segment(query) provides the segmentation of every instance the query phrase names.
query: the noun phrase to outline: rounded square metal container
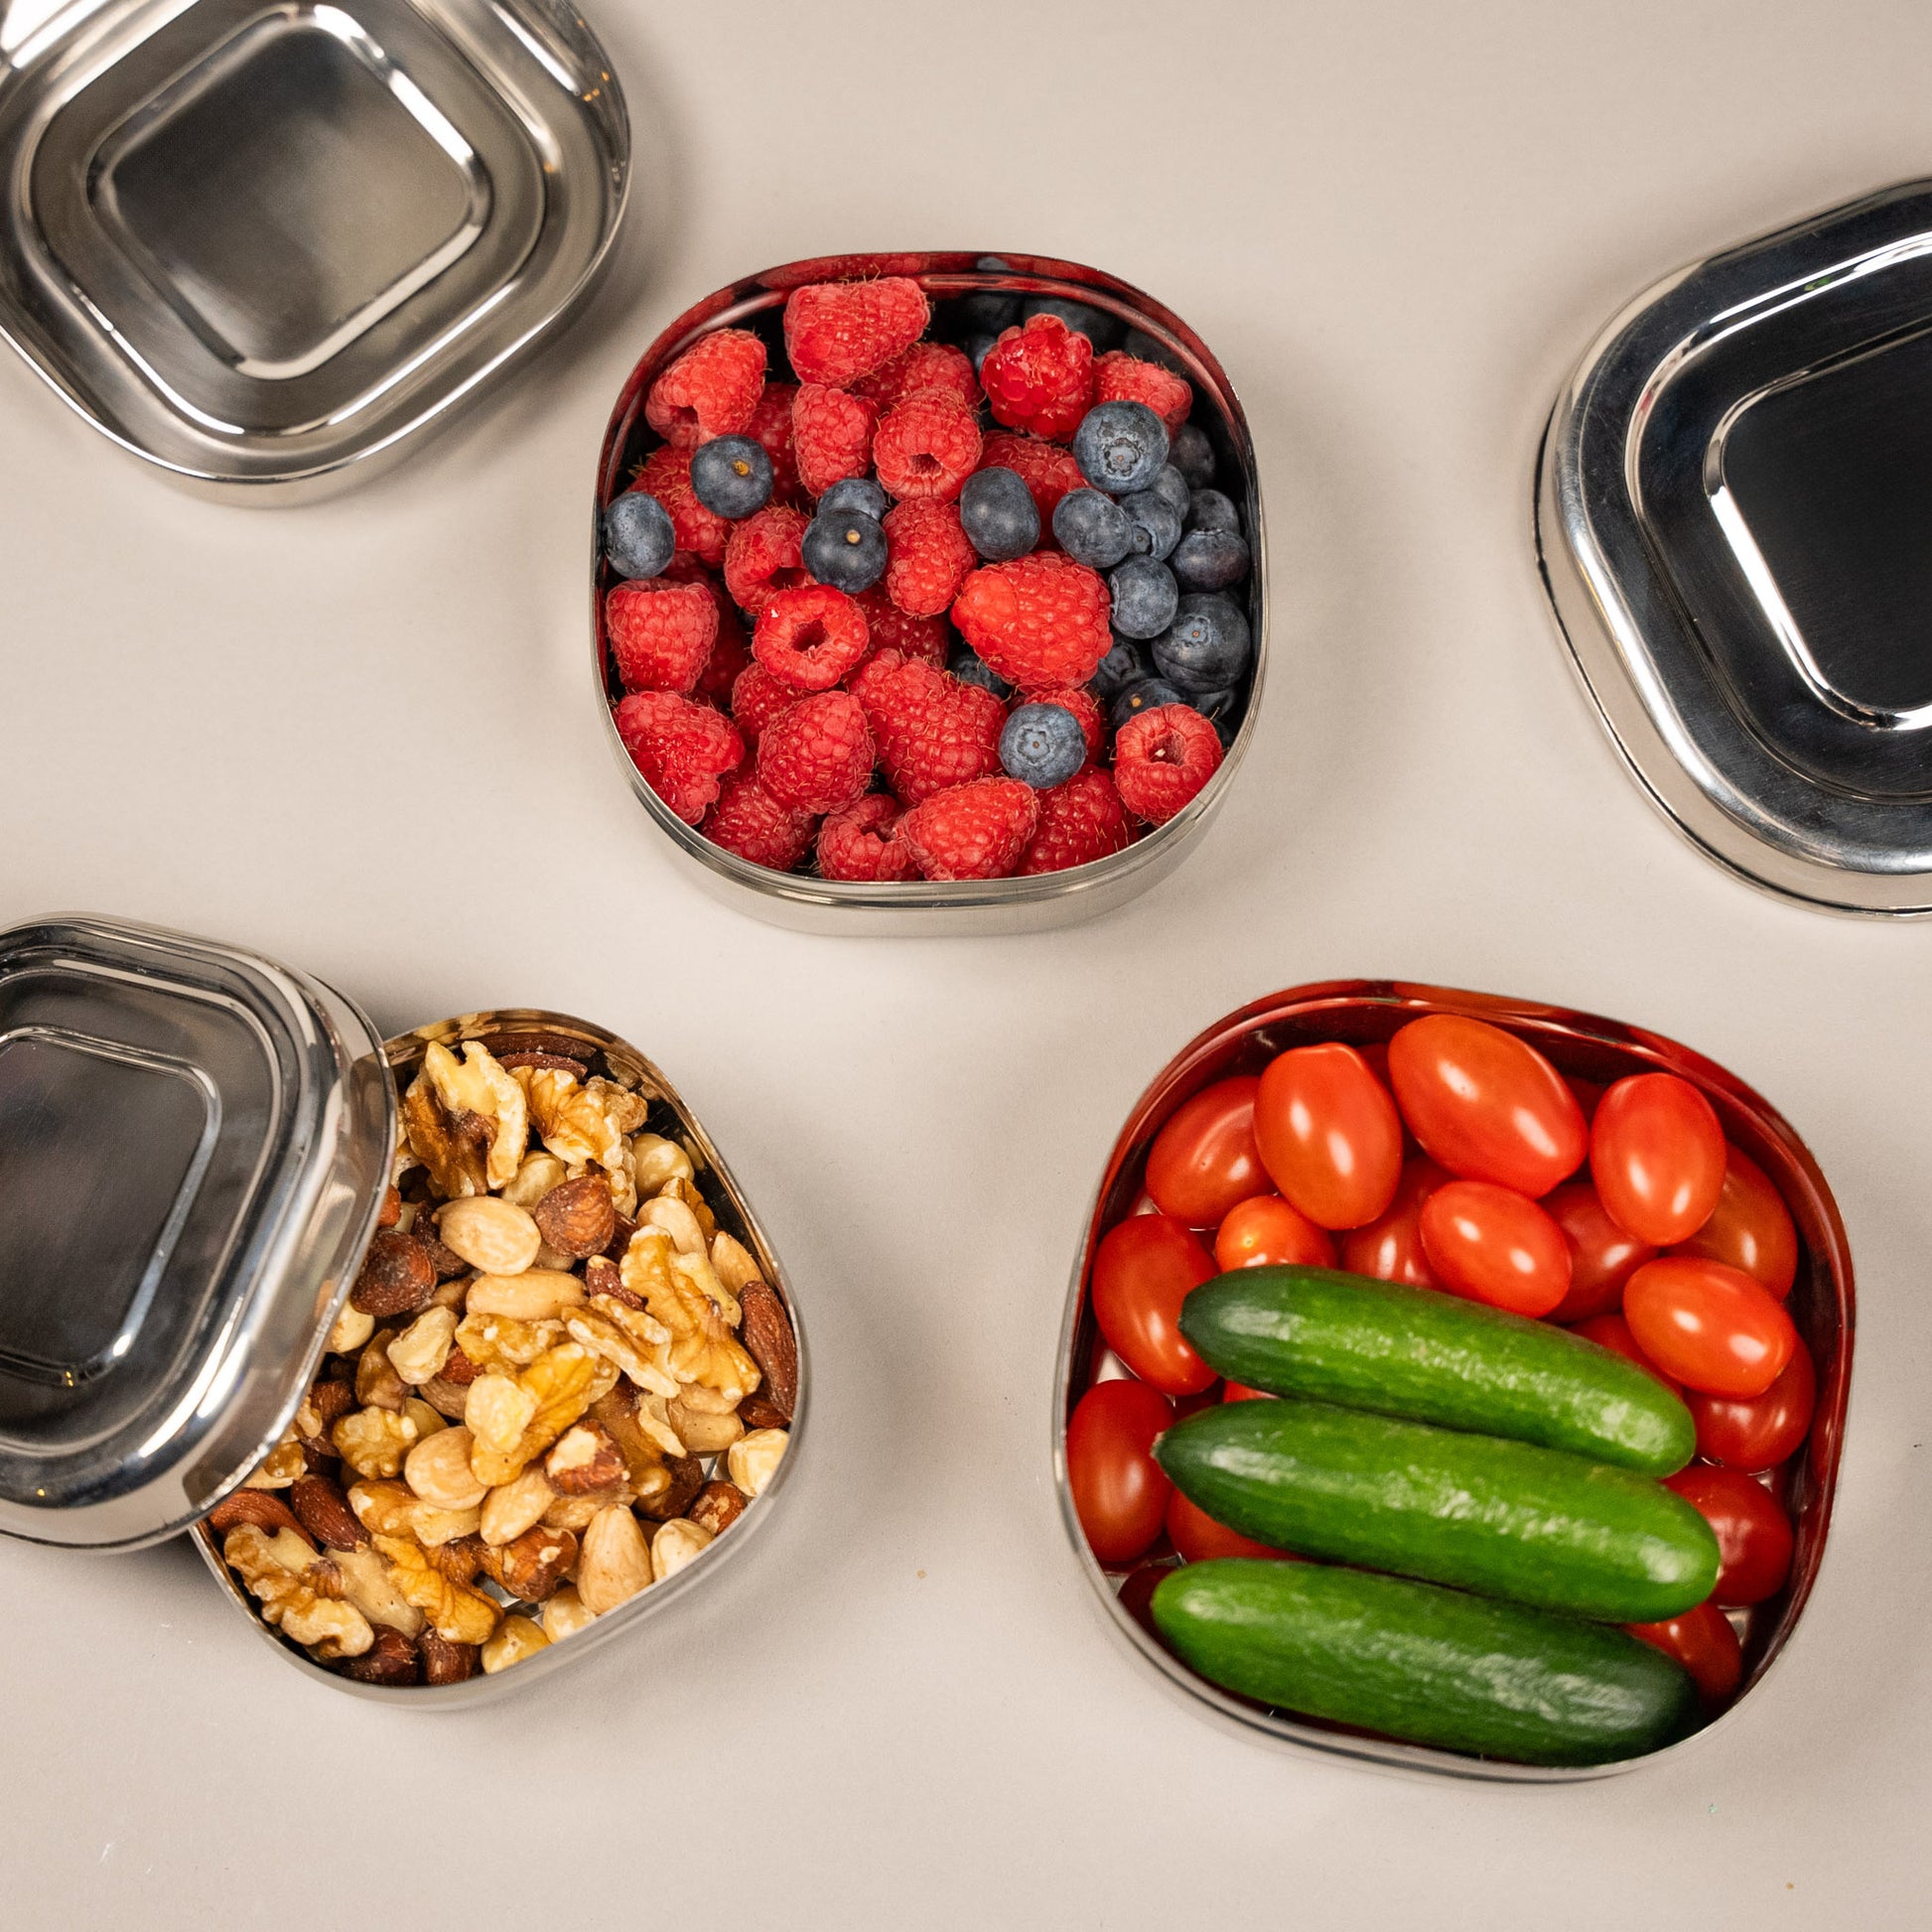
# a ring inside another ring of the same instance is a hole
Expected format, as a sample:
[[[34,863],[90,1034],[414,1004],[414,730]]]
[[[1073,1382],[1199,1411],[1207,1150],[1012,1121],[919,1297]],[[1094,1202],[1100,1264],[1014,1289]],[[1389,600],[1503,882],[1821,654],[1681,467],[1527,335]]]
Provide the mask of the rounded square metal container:
[[[725,902],[773,923],[799,930],[893,935],[1007,934],[1064,925],[1111,910],[1145,891],[1180,863],[1218,810],[1255,734],[1267,659],[1266,549],[1258,471],[1246,418],[1226,373],[1197,334],[1163,304],[1119,279],[1076,263],[1032,255],[928,252],[829,257],[790,264],[742,280],[696,304],[663,332],[632,370],[617,401],[600,452],[595,502],[597,512],[627,485],[650,438],[642,413],[648,388],[665,367],[704,334],[727,327],[776,329],[789,290],[809,282],[891,275],[914,278],[934,302],[981,293],[1075,300],[1147,335],[1170,354],[1195,388],[1194,420],[1216,446],[1217,483],[1241,506],[1252,559],[1244,596],[1255,648],[1246,709],[1235,739],[1207,787],[1178,814],[1118,854],[1066,872],[981,881],[859,883],[772,872],[715,845],[672,813],[637,771],[611,723],[611,703],[620,694],[606,641],[602,603],[612,580],[603,561],[595,514],[592,531],[592,669],[610,748],[635,796],[696,882]]]
[[[1801,1265],[1787,1305],[1818,1368],[1818,1399],[1810,1439],[1793,1459],[1792,1513],[1797,1541],[1789,1583],[1777,1596],[1743,1614],[1744,1679],[1731,1710],[1764,1678],[1798,1623],[1825,1553],[1849,1395],[1855,1318],[1853,1266],[1838,1208],[1826,1180],[1798,1136],[1764,1099],[1720,1066],[1669,1038],[1595,1016],[1485,995],[1398,982],[1338,981],[1286,990],[1236,1012],[1201,1034],[1162,1071],[1135,1106],[1106,1164],[1070,1283],[1054,1371],[1052,1456],[1061,1517],[1079,1563],[1122,1638],[1164,1679],[1230,1722],[1289,1744],[1397,1769],[1492,1782],[1563,1783],[1604,1776],[1685,1752],[1730,1714],[1660,1752],[1587,1767],[1541,1767],[1491,1760],[1360,1733],[1261,1706],[1208,1683],[1167,1650],[1122,1594],[1122,1581],[1163,1556],[1163,1543],[1126,1571],[1105,1571],[1092,1556],[1073,1508],[1065,1455],[1066,1422],[1108,1353],[1090,1309],[1088,1289],[1094,1253],[1104,1232],[1132,1211],[1142,1192],[1148,1150],[1163,1125],[1186,1099],[1220,1077],[1257,1072],[1282,1050],[1325,1039],[1364,1045],[1385,1041],[1409,1020],[1444,1012],[1476,1017],[1530,1041],[1565,1073],[1601,1083],[1644,1071],[1668,1071],[1691,1081],[1715,1107],[1727,1137],[1763,1168],[1792,1211],[1801,1243]]]

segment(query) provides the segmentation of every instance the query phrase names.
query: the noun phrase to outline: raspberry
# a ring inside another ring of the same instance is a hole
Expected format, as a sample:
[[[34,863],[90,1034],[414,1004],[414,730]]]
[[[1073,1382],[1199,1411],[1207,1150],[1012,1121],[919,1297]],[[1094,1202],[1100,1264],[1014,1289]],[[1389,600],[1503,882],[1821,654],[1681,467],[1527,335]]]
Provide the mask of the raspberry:
[[[1038,314],[1001,334],[982,361],[980,376],[992,414],[997,422],[1052,440],[1066,440],[1078,425],[1093,399],[1092,345],[1086,337],[1073,331],[1056,315]]]
[[[867,620],[873,649],[892,649],[943,669],[950,650],[949,625],[938,616],[914,616],[900,610],[882,588],[863,593],[857,601]]]
[[[953,621],[968,642],[1001,677],[1027,693],[1085,682],[1111,647],[1109,587],[1097,572],[1057,554],[1041,552],[1010,562],[980,567],[967,578],[952,608]]]
[[[824,691],[799,700],[771,719],[760,736],[757,757],[758,780],[778,803],[803,811],[822,813],[840,810],[864,792],[874,767],[874,747],[864,710],[856,698],[844,691]]]
[[[1105,723],[1102,707],[1092,692],[1084,686],[1070,686],[1032,693],[1032,702],[1056,705],[1068,710],[1079,723],[1087,747],[1087,762],[1089,766],[1099,758],[1104,741]]]
[[[1187,418],[1193,394],[1188,380],[1155,363],[1137,358],[1121,350],[1112,350],[1093,359],[1093,399],[1096,404],[1117,400],[1136,400],[1155,410],[1172,436]]]
[[[775,593],[758,619],[753,646],[757,662],[800,691],[828,691],[862,660],[870,646],[867,620],[857,603],[845,593],[829,586],[811,584]]]
[[[815,382],[800,386],[792,407],[793,446],[799,479],[805,490],[815,498],[843,479],[867,474],[878,407],[874,402]]]
[[[928,304],[917,283],[903,277],[824,283],[795,288],[787,298],[784,314],[784,342],[793,370],[802,381],[844,386],[879,369],[923,336],[929,319]]]
[[[749,746],[756,747],[765,727],[774,716],[800,700],[800,690],[754,661],[742,671],[733,682],[730,704],[731,715]]]
[[[799,480],[793,446],[792,411],[799,384],[778,381],[765,382],[759,401],[744,431],[760,443],[772,463],[773,477],[772,501],[787,502],[798,493]]]
[[[901,801],[915,805],[936,792],[999,772],[998,743],[1006,718],[1005,706],[991,692],[920,662],[882,651],[854,678],[854,693],[864,706],[886,775]]]
[[[671,519],[678,549],[715,568],[722,563],[732,525],[699,502],[690,484],[691,452],[666,445],[653,452],[643,464],[633,486],[656,497]]]
[[[811,847],[814,825],[812,816],[780,804],[765,791],[755,775],[743,774],[726,779],[717,802],[699,828],[714,843],[754,863],[786,873],[793,869]]]
[[[940,390],[954,395],[970,409],[976,409],[983,396],[969,356],[961,348],[945,344],[920,341],[873,374],[854,383],[856,392],[875,401],[883,411],[892,409],[907,397],[925,390]]]
[[[1123,725],[1115,740],[1114,776],[1119,795],[1129,810],[1150,824],[1161,824],[1173,817],[1198,794],[1222,761],[1222,747],[1212,724],[1199,713],[1183,705],[1170,704],[1140,713]]]
[[[928,498],[951,502],[980,461],[982,438],[971,409],[955,396],[929,389],[905,398],[879,421],[873,440],[873,458],[879,482],[891,494],[902,499]]]
[[[720,621],[713,648],[690,693],[694,697],[723,704],[735,679],[750,660],[749,646],[740,615],[710,571],[689,553],[679,552],[661,574],[657,582],[701,586],[712,601]]]
[[[924,878],[935,880],[991,879],[1010,875],[1036,829],[1039,811],[1035,792],[1022,782],[1003,777],[983,779],[941,791],[908,811],[898,824],[895,837],[908,848]]]
[[[774,504],[733,526],[723,559],[725,585],[738,606],[756,618],[778,591],[809,582],[801,560],[802,539],[809,520],[800,510]]]
[[[745,431],[763,391],[765,345],[753,333],[727,328],[706,336],[678,357],[652,384],[645,403],[646,421],[669,445],[687,450],[715,437]]]
[[[1038,794],[1039,824],[1016,871],[1023,875],[1040,874],[1082,865],[1124,849],[1135,836],[1112,777],[1103,769],[1088,768],[1058,787]]]
[[[917,874],[910,850],[891,835],[902,812],[897,800],[877,792],[863,795],[856,802],[824,820],[817,837],[818,871],[829,880],[876,882],[907,879]]]
[[[626,691],[691,691],[708,662],[720,628],[718,611],[708,589],[698,584],[665,583],[660,580],[623,581],[610,590],[605,603],[606,628],[615,662]]]
[[[1034,497],[1043,530],[1050,528],[1053,512],[1063,495],[1087,485],[1077,463],[1066,449],[1031,437],[996,431],[983,439],[980,469],[1007,468],[1019,475]]]
[[[952,504],[914,497],[895,507],[883,520],[890,553],[883,587],[892,602],[909,617],[935,617],[947,610],[979,560]]]
[[[695,826],[718,797],[721,777],[737,769],[746,758],[742,734],[720,712],[672,693],[651,691],[628,695],[614,708],[614,720],[624,747],[647,783],[680,819]]]

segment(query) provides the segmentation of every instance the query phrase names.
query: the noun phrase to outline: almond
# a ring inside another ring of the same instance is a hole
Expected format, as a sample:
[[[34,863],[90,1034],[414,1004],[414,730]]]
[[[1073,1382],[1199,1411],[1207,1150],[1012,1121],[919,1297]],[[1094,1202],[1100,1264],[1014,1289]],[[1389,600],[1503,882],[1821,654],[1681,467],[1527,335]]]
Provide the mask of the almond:
[[[392,1185],[385,1189],[380,1205],[377,1224],[379,1228],[386,1229],[396,1226],[400,1218],[401,1200],[398,1189]]]
[[[737,1414],[747,1430],[789,1426],[792,1420],[791,1415],[780,1409],[760,1390],[745,1398],[739,1405]]]
[[[587,1262],[584,1277],[588,1296],[609,1295],[627,1307],[641,1311],[646,1308],[645,1299],[624,1285],[618,1265],[601,1254]]]
[[[324,1433],[332,1428],[335,1422],[356,1405],[352,1383],[344,1379],[337,1379],[317,1383],[310,1393],[309,1400],[321,1420]]]
[[[345,1660],[336,1666],[341,1674],[357,1682],[388,1686],[414,1685],[421,1679],[422,1661],[417,1644],[399,1630],[385,1626],[377,1628],[370,1648],[360,1656]]]
[[[796,1402],[798,1367],[795,1336],[782,1303],[772,1289],[760,1280],[749,1281],[740,1293],[742,1313],[741,1342],[759,1366],[765,1380],[761,1393],[786,1424],[792,1419]]]
[[[422,1682],[427,1685],[449,1684],[469,1680],[482,1670],[478,1645],[447,1640],[426,1627],[417,1641],[423,1668]]]
[[[340,1484],[327,1475],[311,1474],[298,1478],[289,1491],[289,1503],[304,1530],[327,1548],[340,1551],[358,1549],[368,1544],[368,1534],[353,1513]]]
[[[544,1068],[569,1072],[581,1080],[587,1078],[589,1070],[585,1062],[565,1055],[539,1050],[516,1050],[496,1055],[499,1064],[509,1070],[519,1067]]]
[[[289,1529],[313,1543],[308,1530],[278,1493],[268,1490],[243,1488],[235,1491],[214,1506],[206,1519],[209,1527],[220,1536],[240,1524],[250,1524],[268,1531]],[[296,1486],[307,1478],[298,1478]]]
[[[600,1254],[609,1245],[616,1231],[618,1214],[608,1181],[600,1174],[587,1174],[575,1179],[566,1179],[543,1196],[534,1209],[535,1222],[544,1242],[555,1251],[580,1259]]]
[[[379,1318],[414,1312],[427,1305],[435,1291],[437,1275],[427,1244],[419,1237],[384,1228],[373,1235],[349,1299],[353,1308]]]

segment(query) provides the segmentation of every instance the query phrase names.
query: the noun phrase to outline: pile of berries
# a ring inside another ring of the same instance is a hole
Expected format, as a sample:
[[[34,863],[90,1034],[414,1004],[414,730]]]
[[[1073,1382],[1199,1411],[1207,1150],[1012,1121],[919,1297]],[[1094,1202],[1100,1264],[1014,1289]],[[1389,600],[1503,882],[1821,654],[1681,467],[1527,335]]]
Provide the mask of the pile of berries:
[[[1193,390],[1145,338],[1102,348],[1120,324],[1071,302],[980,294],[943,304],[939,321],[915,280],[892,277],[796,287],[783,306],[782,347],[739,327],[709,333],[664,369],[645,396],[645,421],[660,440],[604,514],[606,638],[619,683],[614,722],[638,770],[671,810],[718,845],[762,866],[847,881],[983,879],[1062,870],[1102,859],[1181,811],[1216,771],[1240,720],[1253,647],[1239,588],[1251,566],[1238,508],[1214,484],[1215,451],[1189,416]]]

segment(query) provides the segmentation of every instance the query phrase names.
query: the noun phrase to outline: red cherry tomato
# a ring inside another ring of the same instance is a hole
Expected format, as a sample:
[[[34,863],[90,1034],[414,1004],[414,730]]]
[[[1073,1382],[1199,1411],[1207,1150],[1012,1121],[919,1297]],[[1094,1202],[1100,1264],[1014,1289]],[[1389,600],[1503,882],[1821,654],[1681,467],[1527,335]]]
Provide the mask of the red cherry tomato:
[[[1294,1554],[1254,1541],[1216,1521],[1175,1488],[1168,1505],[1166,1524],[1169,1537],[1183,1560],[1190,1563],[1225,1557],[1297,1561]]]
[[[1722,1708],[1734,1695],[1742,1676],[1741,1648],[1734,1630],[1715,1601],[1708,1600],[1686,1612],[1662,1622],[1625,1626],[1632,1634],[1675,1659],[1692,1677],[1707,1712]]]
[[[1279,1195],[1266,1194],[1237,1203],[1222,1221],[1215,1238],[1214,1259],[1223,1272],[1263,1265],[1296,1264],[1332,1268],[1336,1258],[1332,1237]]]
[[[1572,1332],[1622,1355],[1646,1372],[1681,1399],[1686,1395],[1682,1385],[1660,1369],[1643,1350],[1621,1314],[1605,1313],[1575,1323]]]
[[[1217,1271],[1197,1237],[1180,1222],[1163,1214],[1145,1214],[1121,1221],[1102,1239],[1093,1264],[1091,1295],[1096,1319],[1109,1345],[1136,1374],[1168,1395],[1187,1395],[1206,1388],[1216,1377],[1179,1331],[1178,1318],[1185,1296]]]
[[[1795,1350],[1798,1335],[1784,1307],[1750,1277],[1722,1263],[1694,1257],[1663,1256],[1636,1270],[1624,1287],[1623,1313],[1639,1343],[1663,1369],[1690,1387],[1709,1394],[1735,1397],[1760,1396],[1777,1379]]]
[[[1493,1182],[1538,1199],[1579,1168],[1587,1147],[1587,1131],[1575,1094],[1548,1060],[1530,1044],[1487,1023],[1456,1015],[1432,1015],[1404,1026],[1390,1043],[1390,1075],[1403,1118],[1426,1152],[1454,1175]]]
[[[1186,1100],[1161,1129],[1148,1155],[1145,1185],[1163,1211],[1197,1229],[1215,1226],[1238,1202],[1271,1189],[1254,1137],[1254,1102],[1259,1080],[1246,1075],[1214,1083]]]
[[[1816,1409],[1816,1376],[1810,1352],[1800,1338],[1784,1370],[1764,1393],[1754,1398],[1725,1398],[1693,1392],[1686,1400],[1696,1425],[1698,1453],[1716,1463],[1747,1472],[1764,1472],[1784,1462],[1802,1445]]]
[[[1604,1084],[1573,1076],[1566,1076],[1566,1082],[1577,1099],[1587,1125],[1590,1122],[1605,1090]]]
[[[1269,1392],[1256,1389],[1230,1381],[1225,1386],[1223,1400],[1227,1402],[1274,1399]]]
[[[1465,1298],[1529,1316],[1546,1315],[1563,1302],[1571,1281],[1571,1256],[1562,1228],[1539,1206],[1520,1192],[1484,1181],[1452,1179],[1431,1193],[1420,1211],[1420,1232],[1428,1259],[1443,1287]]]
[[[1709,1102],[1690,1082],[1671,1074],[1649,1073],[1622,1078],[1607,1089],[1595,1112],[1589,1135],[1590,1171],[1598,1196],[1611,1218],[1635,1239],[1658,1248],[1686,1240],[1705,1224],[1718,1204],[1725,1172],[1725,1143],[1722,1128]]]
[[[1255,1130],[1263,1161],[1283,1196],[1318,1226],[1334,1230],[1362,1226],[1378,1217],[1393,1198],[1402,1164],[1402,1127],[1393,1099],[1354,1047],[1329,1042],[1287,1050],[1265,1068],[1256,1101]]]
[[[1783,1508],[1764,1486],[1752,1476],[1733,1469],[1696,1464],[1661,1479],[1665,1485],[1693,1504],[1709,1521],[1720,1545],[1720,1573],[1711,1600],[1724,1604],[1751,1604],[1766,1600],[1785,1586],[1795,1545],[1792,1526]]]
[[[1419,1223],[1423,1201],[1450,1176],[1427,1157],[1413,1157],[1404,1164],[1396,1192],[1386,1212],[1365,1226],[1348,1232],[1341,1240],[1341,1266],[1349,1273],[1412,1286],[1435,1288],[1439,1285],[1423,1247]]]
[[[1080,1400],[1069,1423],[1066,1444],[1069,1483],[1078,1518],[1097,1561],[1110,1566],[1130,1562],[1152,1544],[1162,1531],[1173,1485],[1150,1453],[1155,1440],[1173,1421],[1172,1405],[1159,1392],[1136,1380],[1117,1378],[1095,1384]]]
[[[1634,1241],[1608,1216],[1589,1181],[1565,1182],[1544,1198],[1543,1207],[1565,1232],[1572,1254],[1571,1288],[1551,1317],[1565,1324],[1618,1309],[1625,1283],[1634,1270],[1655,1257],[1655,1248]]]
[[[1788,1295],[1795,1278],[1798,1249],[1794,1222],[1774,1184],[1756,1164],[1734,1147],[1727,1147],[1725,1169],[1718,1203],[1709,1219],[1688,1239],[1677,1244],[1671,1252],[1718,1260],[1745,1272],[1781,1301]]]

